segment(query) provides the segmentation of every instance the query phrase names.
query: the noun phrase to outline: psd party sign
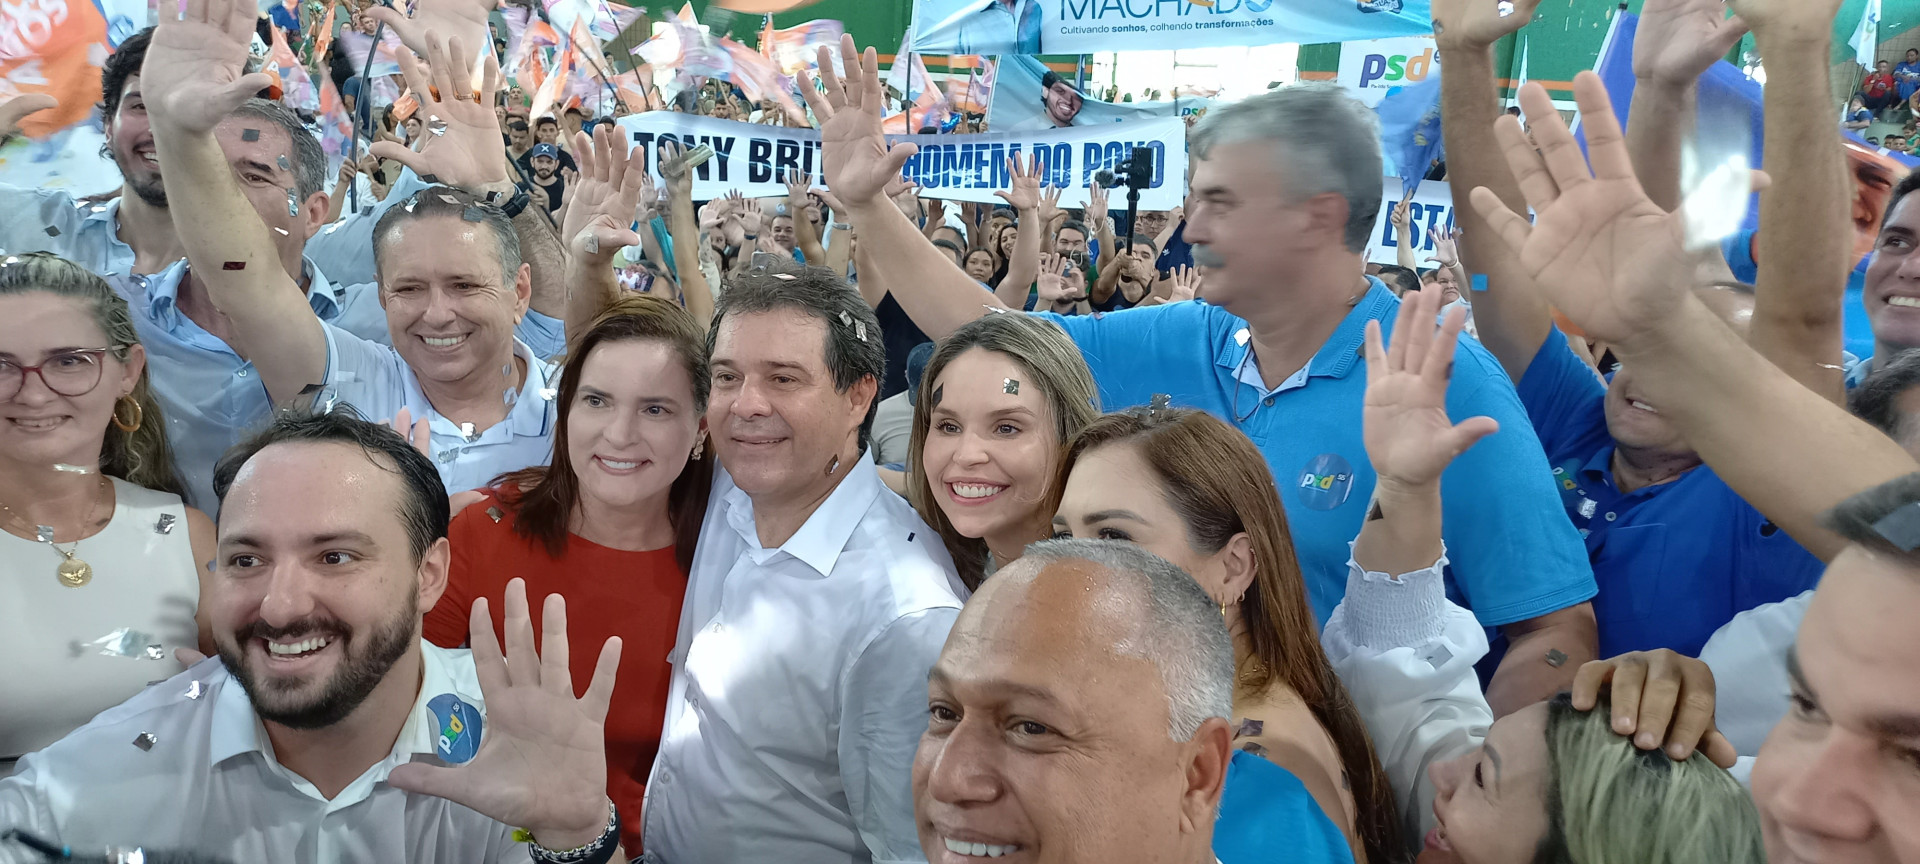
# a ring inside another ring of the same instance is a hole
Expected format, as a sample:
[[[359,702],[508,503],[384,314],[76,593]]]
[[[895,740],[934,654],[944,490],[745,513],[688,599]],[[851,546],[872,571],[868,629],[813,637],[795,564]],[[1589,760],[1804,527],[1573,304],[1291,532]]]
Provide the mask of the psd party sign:
[[[992,194],[1011,187],[1008,159],[1040,158],[1043,186],[1063,189],[1061,207],[1081,207],[1087,202],[1087,187],[1102,170],[1113,170],[1126,163],[1135,148],[1146,148],[1155,155],[1153,184],[1140,193],[1142,210],[1168,210],[1182,203],[1188,159],[1183,121],[1172,117],[1148,121],[1018,133],[887,136],[892,143],[917,143],[920,151],[904,165],[903,174],[922,188],[925,197],[996,204],[1003,200]],[[790,169],[802,173],[815,186],[825,187],[818,132],[721,120],[673,112],[645,112],[616,120],[632,147],[640,151],[648,171],[659,179],[660,145],[675,140],[690,149],[706,143],[715,157],[694,170],[693,199],[710,201],[736,189],[749,198],[783,197],[788,193],[782,179]],[[1112,192],[1111,205],[1116,211],[1125,207],[1125,188]]]

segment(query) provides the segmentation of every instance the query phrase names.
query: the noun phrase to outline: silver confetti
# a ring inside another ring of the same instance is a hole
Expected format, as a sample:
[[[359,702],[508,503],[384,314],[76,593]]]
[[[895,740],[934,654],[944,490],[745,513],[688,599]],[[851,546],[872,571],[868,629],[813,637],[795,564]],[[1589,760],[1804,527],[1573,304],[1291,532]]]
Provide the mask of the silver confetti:
[[[504,515],[498,506],[491,506],[485,511],[486,515],[490,517],[492,521],[496,523],[500,522]]]
[[[987,312],[995,314],[1007,314],[1011,311],[1003,306],[999,306],[983,304],[983,307]]]
[[[1502,0],[1497,5],[1499,17],[1506,18],[1514,14],[1515,10],[1515,4],[1509,0]]]
[[[152,732],[142,732],[133,740],[132,744],[143,751],[151,751],[157,742],[157,738]],[[184,13],[181,18],[184,20]]]
[[[204,694],[206,689],[202,681],[195,680],[190,683],[185,695],[187,699],[196,700]]]
[[[289,232],[285,229],[276,227],[272,230],[274,230],[278,233],[283,236],[290,236]]]
[[[129,628],[119,628],[104,636],[87,643],[82,647],[95,648],[102,656],[127,657],[136,657],[147,656],[148,645],[158,647],[158,640],[149,634]]]
[[[469,442],[473,441],[476,436],[475,424],[469,422],[464,422],[460,424],[461,435],[464,439]]]
[[[436,196],[445,203],[451,206],[458,206],[460,203],[458,199],[450,195],[443,194]]]
[[[517,404],[518,396],[518,389],[509,388],[503,391],[503,402],[506,406],[511,407]]]
[[[97,213],[103,212],[107,209],[107,205],[94,205],[92,208],[92,212]]]
[[[1161,411],[1170,408],[1171,397],[1167,394],[1152,394],[1149,405],[1149,415],[1156,415]]]
[[[57,226],[47,225],[44,230],[49,237],[58,238],[62,232]]]
[[[54,543],[54,527],[45,525],[38,525],[36,528],[37,538],[39,542],[50,544]]]
[[[550,401],[557,397],[557,388],[548,387],[546,388],[540,388],[537,392],[541,399]]]
[[[281,170],[290,171],[292,170],[291,164],[287,157],[283,154],[276,157],[276,163]]]
[[[146,647],[144,652],[146,659],[153,660],[164,660],[166,652],[161,644],[151,644]]]
[[[856,338],[864,342],[868,338],[864,327],[864,322],[857,320],[854,324]]]
[[[155,525],[156,533],[169,536],[177,518],[172,514],[168,513],[161,513]]]
[[[1250,331],[1246,328],[1242,328],[1235,333],[1233,338],[1237,345],[1241,346],[1245,346],[1248,342],[1250,338]]]
[[[503,366],[502,373],[503,377],[512,378],[514,374],[514,365],[510,362]]]
[[[600,250],[600,245],[597,236],[590,235],[585,239],[584,248],[585,253],[590,255],[597,254]]]
[[[52,466],[55,471],[68,473],[72,473],[86,475],[95,473],[95,469],[89,467],[65,463],[56,463]]]
[[[289,216],[294,217],[298,216],[298,200],[294,190],[288,188],[287,193],[287,197]]]
[[[796,277],[790,274],[784,273],[777,273],[772,274],[774,278],[784,281],[792,281],[796,279]]]
[[[449,464],[458,459],[459,451],[454,449],[448,449],[440,452],[437,457],[440,462]]]
[[[428,122],[428,131],[436,137],[443,136],[448,131],[448,123],[435,115],[429,115]]]
[[[1556,648],[1550,648],[1545,656],[1545,661],[1550,667],[1557,668],[1561,666],[1569,659],[1567,655]]]
[[[851,317],[848,312],[843,311],[839,313],[839,319],[843,325],[851,326],[852,321]]]
[[[1016,395],[1020,393],[1020,381],[1013,378],[1005,378],[1003,381],[1003,393],[1010,395]]]

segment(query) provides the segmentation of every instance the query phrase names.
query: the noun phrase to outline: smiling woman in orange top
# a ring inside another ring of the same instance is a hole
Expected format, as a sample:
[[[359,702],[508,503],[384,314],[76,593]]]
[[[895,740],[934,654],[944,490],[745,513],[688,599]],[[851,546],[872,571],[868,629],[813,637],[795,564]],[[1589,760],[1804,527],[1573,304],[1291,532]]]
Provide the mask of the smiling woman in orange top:
[[[599,646],[611,635],[623,639],[623,657],[606,725],[609,795],[621,811],[627,854],[638,858],[644,785],[659,743],[671,672],[667,658],[674,644],[694,542],[698,535],[712,472],[705,450],[704,414],[709,387],[702,330],[684,310],[652,295],[625,295],[602,312],[571,346],[557,395],[559,408],[552,465],[506,474],[453,520],[449,532],[453,554],[447,592],[426,617],[426,638],[445,648],[466,642],[468,611],[475,598],[488,597],[499,629],[506,582],[524,577],[530,599],[557,592],[567,599],[575,686],[583,691],[591,680]]]

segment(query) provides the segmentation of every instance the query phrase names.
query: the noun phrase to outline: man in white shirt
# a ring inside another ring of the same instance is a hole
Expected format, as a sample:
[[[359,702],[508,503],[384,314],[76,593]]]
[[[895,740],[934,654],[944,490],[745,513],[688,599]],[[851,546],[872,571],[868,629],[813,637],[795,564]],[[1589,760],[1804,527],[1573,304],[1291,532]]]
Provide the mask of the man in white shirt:
[[[547,461],[555,418],[551,401],[554,373],[542,353],[515,339],[515,330],[537,301],[558,312],[564,305],[564,255],[551,228],[510,181],[490,97],[500,78],[491,72],[481,98],[465,88],[441,87],[445,101],[433,97],[426,70],[407,53],[401,59],[434,136],[419,154],[399,146],[383,152],[449,185],[425,189],[385,212],[373,232],[373,250],[381,275],[379,296],[393,348],[368,342],[316,317],[292,281],[300,238],[297,211],[325,207],[324,195],[302,200],[287,185],[291,158],[266,151],[233,169],[223,151],[261,147],[266,136],[230,116],[236,107],[252,106],[243,73],[250,34],[163,20],[158,26],[144,73],[154,94],[148,110],[175,212],[195,214],[178,225],[193,277],[212,307],[213,334],[251,363],[272,402],[349,403],[371,419],[397,419],[404,411],[417,422],[408,431],[441,468],[443,481],[456,492],[483,485],[495,475]],[[472,68],[471,58],[458,42],[430,49],[430,71]]]
[[[1040,54],[1042,49],[1042,0],[967,0],[960,8],[928,29],[916,42],[946,48],[957,54]]]
[[[564,605],[556,595],[545,604],[546,658],[538,657],[523,584],[508,587],[504,660],[482,599],[473,609],[472,652],[437,649],[421,639],[422,618],[446,588],[449,561],[447,498],[431,463],[390,430],[340,414],[286,415],[222,461],[217,484],[224,500],[217,570],[204,598],[220,655],[147,690],[19,763],[17,774],[0,782],[0,823],[83,854],[111,847],[170,849],[243,861],[319,864],[348,861],[460,864],[527,861],[529,845],[513,838],[514,827],[530,830],[536,845],[565,850],[591,844],[619,859],[617,821],[605,796],[604,720],[618,662],[618,644],[609,639],[585,696],[575,700],[567,664]],[[41,860],[23,847],[0,843],[0,864]]]
[[[709,336],[713,386],[707,421],[720,462],[686,592],[661,743],[647,789],[644,841],[647,861],[835,863],[922,861],[908,781],[914,746],[926,726],[926,676],[960,607],[961,588],[942,544],[905,501],[883,488],[867,451],[869,412],[885,362],[879,322],[858,293],[828,271],[764,258],[722,295]]]
[[[1186,864],[1211,863],[1215,820],[1221,806],[1232,753],[1233,652],[1226,628],[1212,600],[1184,571],[1132,545],[1092,539],[1034,543],[1020,559],[994,575],[967,604],[928,679],[929,720],[914,763],[913,783],[920,840],[930,860],[947,861],[963,856],[1075,862],[1147,861]]]

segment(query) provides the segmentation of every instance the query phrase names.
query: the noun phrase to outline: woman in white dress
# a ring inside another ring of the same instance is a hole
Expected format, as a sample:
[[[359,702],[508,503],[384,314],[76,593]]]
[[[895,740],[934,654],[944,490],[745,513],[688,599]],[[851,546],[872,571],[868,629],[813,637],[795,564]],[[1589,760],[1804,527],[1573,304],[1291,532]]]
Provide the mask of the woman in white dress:
[[[51,743],[149,685],[181,671],[173,650],[210,645],[204,620],[197,612],[200,588],[214,554],[214,526],[205,514],[184,506],[160,410],[149,392],[145,359],[126,303],[99,277],[64,259],[42,253],[0,258],[0,657],[0,776],[8,775],[15,758]]]

